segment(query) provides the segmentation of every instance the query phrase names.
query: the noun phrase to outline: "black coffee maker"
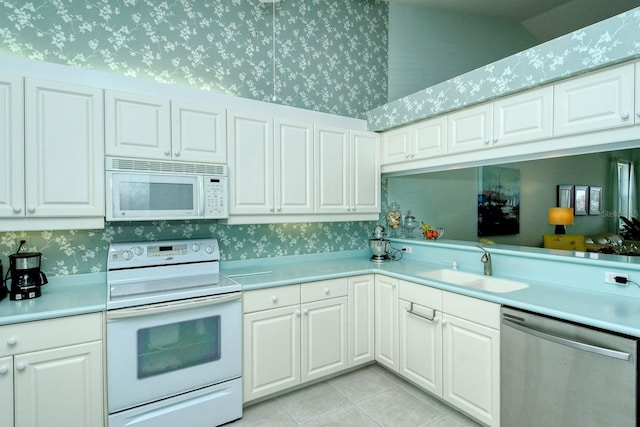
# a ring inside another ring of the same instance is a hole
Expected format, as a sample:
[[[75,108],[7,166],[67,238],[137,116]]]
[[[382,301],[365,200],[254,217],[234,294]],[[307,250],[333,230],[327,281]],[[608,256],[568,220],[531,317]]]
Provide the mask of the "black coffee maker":
[[[48,281],[46,275],[40,270],[42,253],[36,252],[29,252],[19,253],[24,243],[22,240],[20,246],[15,254],[9,255],[10,264],[9,271],[11,278],[11,287],[9,292],[10,300],[22,300],[36,298],[41,296],[41,286],[45,285]]]
[[[2,261],[0,259],[0,301],[2,301],[6,296],[8,292],[5,285],[5,284]]]

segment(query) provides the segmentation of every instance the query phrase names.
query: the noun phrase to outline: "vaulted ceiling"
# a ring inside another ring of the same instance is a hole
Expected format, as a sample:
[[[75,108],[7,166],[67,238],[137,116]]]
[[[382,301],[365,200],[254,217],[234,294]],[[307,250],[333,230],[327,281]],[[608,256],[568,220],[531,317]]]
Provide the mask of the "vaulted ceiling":
[[[399,2],[429,8],[454,12],[498,18],[512,21],[521,24],[541,42],[549,40],[631,9],[640,6],[640,0],[387,0],[391,2]]]

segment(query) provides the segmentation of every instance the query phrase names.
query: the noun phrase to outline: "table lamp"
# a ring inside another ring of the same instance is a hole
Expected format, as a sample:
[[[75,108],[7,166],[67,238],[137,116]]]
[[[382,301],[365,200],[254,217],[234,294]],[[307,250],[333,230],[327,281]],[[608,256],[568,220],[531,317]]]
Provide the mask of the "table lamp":
[[[559,207],[553,207],[549,208],[548,215],[548,221],[550,225],[555,225],[555,234],[566,234],[565,225],[572,225],[574,222],[574,215],[573,208]]]

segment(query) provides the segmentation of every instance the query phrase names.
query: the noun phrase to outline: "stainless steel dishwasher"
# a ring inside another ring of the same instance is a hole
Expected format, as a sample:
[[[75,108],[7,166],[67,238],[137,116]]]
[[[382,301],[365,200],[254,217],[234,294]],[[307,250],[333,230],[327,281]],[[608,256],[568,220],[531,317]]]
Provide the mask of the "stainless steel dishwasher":
[[[543,427],[636,426],[638,422],[637,369],[638,338],[623,336],[560,320],[510,308],[502,307],[501,349],[501,427]]]

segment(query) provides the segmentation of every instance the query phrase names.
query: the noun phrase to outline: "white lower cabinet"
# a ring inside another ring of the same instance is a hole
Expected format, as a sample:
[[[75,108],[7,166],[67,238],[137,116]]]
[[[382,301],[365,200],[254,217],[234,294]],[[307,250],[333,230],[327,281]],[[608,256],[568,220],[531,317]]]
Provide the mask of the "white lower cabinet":
[[[244,292],[244,369],[243,376],[244,402],[248,402],[294,386],[344,370],[348,367],[348,291],[347,278],[336,279]]]
[[[374,274],[351,277],[348,280],[348,314],[349,318],[348,323],[348,335],[349,339],[348,358],[349,367],[353,367],[373,361],[375,357],[374,334]]]
[[[19,427],[50,426],[80,427],[104,425],[104,389],[102,336],[103,324],[101,313],[0,326],[0,341],[3,345],[0,349],[0,407],[3,425]]]
[[[500,305],[400,280],[399,285],[399,325],[398,330],[399,340],[398,373],[422,388],[441,398],[453,406],[488,426],[499,426],[500,346]]]
[[[500,422],[500,305],[448,292],[443,292],[443,399],[450,403],[488,426],[499,426]]]
[[[391,278],[377,274],[375,277],[375,360],[380,364],[394,371],[398,372],[398,317],[397,313],[398,307],[398,279]]]
[[[399,287],[399,373],[424,389],[438,396],[442,396],[442,328],[441,323],[442,291],[400,280]]]

